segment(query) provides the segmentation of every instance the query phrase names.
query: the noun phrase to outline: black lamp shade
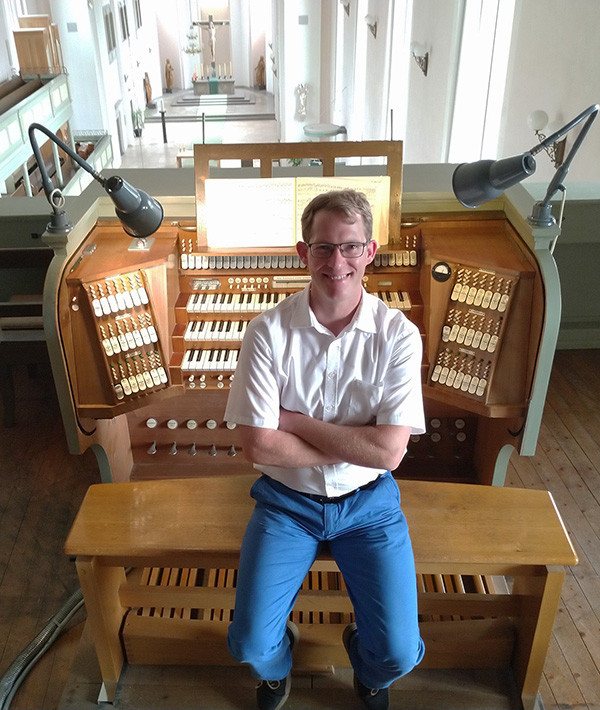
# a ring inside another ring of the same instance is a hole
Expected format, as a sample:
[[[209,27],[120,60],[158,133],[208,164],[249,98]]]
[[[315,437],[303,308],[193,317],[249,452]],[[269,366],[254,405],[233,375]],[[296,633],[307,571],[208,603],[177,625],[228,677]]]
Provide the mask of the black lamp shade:
[[[115,211],[125,231],[132,237],[145,238],[156,232],[162,222],[164,214],[163,209],[160,203],[143,191],[135,188],[118,176],[112,176],[106,180],[105,189],[115,204]]]
[[[520,155],[495,161],[489,160],[483,160],[460,165],[455,169],[452,180],[453,190],[459,202],[466,207],[475,208],[488,201],[500,196],[505,190],[521,181],[535,172],[536,164],[534,157],[529,152]]]

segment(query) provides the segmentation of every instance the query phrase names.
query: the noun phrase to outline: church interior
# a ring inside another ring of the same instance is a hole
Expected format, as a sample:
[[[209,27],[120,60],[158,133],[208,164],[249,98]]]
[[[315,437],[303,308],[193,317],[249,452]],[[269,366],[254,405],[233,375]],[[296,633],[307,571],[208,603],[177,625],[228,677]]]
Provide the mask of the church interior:
[[[224,639],[232,617],[241,535],[250,511],[249,485],[258,474],[243,456],[241,433],[224,415],[245,328],[255,316],[308,286],[310,276],[296,254],[302,208],[318,192],[357,186],[371,201],[378,250],[362,285],[417,326],[424,346],[421,376],[427,432],[410,438],[402,463],[394,470],[415,548],[420,627],[427,651],[422,664],[390,687],[391,708],[460,710],[598,710],[600,706],[600,406],[600,308],[595,293],[600,203],[598,166],[600,77],[587,71],[599,58],[595,34],[600,8],[590,0],[328,0],[180,0],[166,5],[138,0],[4,0],[0,6],[0,412],[0,710],[251,708],[256,681],[228,653]],[[313,564],[290,617],[300,628],[289,710],[359,707],[341,632],[355,618],[340,571],[326,551]],[[470,200],[459,190],[457,166],[499,165],[529,148],[534,167]]]

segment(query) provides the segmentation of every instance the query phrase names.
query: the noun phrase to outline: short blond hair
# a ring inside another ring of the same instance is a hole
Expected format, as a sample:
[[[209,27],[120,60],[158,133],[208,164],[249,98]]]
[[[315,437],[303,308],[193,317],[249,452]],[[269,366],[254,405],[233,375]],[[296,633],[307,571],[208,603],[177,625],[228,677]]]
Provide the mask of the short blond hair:
[[[351,189],[328,191],[313,198],[305,208],[301,217],[302,237],[304,242],[309,243],[315,215],[319,210],[326,210],[332,212],[338,212],[344,215],[349,223],[355,222],[357,216],[362,217],[365,236],[369,242],[372,238],[373,220],[371,207],[364,193]]]

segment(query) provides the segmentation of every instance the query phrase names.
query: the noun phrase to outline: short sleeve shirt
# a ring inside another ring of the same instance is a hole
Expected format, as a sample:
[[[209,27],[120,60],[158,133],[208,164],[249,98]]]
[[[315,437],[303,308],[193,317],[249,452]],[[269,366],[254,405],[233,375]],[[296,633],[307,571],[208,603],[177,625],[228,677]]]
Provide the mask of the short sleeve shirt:
[[[288,297],[277,306],[252,320],[245,334],[225,414],[226,421],[258,428],[278,429],[280,407],[331,423],[351,426],[376,425],[407,425],[415,435],[425,431],[421,381],[422,342],[417,327],[399,310],[391,309],[378,298],[363,291],[360,305],[351,323],[337,337],[318,322],[309,305],[309,287]],[[263,473],[298,491],[329,496],[343,495],[375,479],[384,470],[345,463],[299,468],[284,467],[286,453],[282,450],[282,466],[257,466]]]

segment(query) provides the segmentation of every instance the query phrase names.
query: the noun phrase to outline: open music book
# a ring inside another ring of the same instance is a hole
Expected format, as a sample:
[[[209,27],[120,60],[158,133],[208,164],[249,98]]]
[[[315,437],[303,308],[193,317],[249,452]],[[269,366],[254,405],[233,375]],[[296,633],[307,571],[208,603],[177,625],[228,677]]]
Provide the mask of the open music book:
[[[206,179],[205,186],[207,241],[209,248],[241,248],[294,246],[297,241],[302,239],[301,228],[301,215],[308,202],[318,194],[332,190],[351,188],[361,191],[368,197],[373,213],[373,238],[381,245],[387,244],[389,225],[390,178],[386,176],[343,177],[243,179]]]

